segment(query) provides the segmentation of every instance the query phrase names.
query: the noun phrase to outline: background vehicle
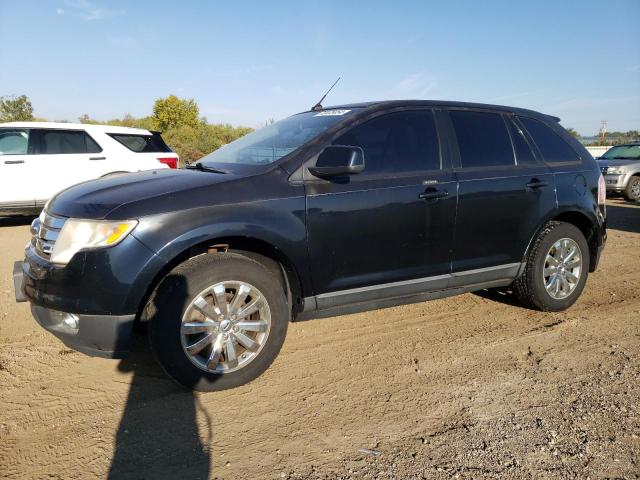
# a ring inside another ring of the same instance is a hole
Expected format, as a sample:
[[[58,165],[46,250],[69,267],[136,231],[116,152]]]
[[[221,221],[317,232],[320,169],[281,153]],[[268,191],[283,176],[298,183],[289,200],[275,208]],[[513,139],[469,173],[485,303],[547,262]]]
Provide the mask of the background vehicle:
[[[615,146],[608,150],[605,154],[598,158],[598,164],[605,179],[607,191],[621,193],[627,200],[634,201],[640,200],[640,143],[630,143],[632,144],[619,145]]]
[[[592,156],[550,116],[522,109],[453,102],[400,101],[347,105],[301,113],[256,131],[210,154],[189,169],[143,173],[85,183],[58,193],[31,227],[34,235],[24,261],[15,264],[16,294],[30,300],[36,321],[71,347],[92,355],[122,356],[127,350],[134,321],[148,322],[152,348],[165,371],[184,386],[204,390],[218,390],[244,384],[264,372],[280,350],[290,319],[326,316],[419,301],[493,287],[511,286],[522,303],[535,309],[558,311],[576,302],[589,275],[596,267],[606,239],[604,181]]]
[[[159,133],[136,128],[82,124],[35,122],[13,122],[0,124],[0,215],[30,214],[37,213],[51,196],[57,192],[78,183],[112,174],[162,168],[177,168],[178,157],[165,143]]]

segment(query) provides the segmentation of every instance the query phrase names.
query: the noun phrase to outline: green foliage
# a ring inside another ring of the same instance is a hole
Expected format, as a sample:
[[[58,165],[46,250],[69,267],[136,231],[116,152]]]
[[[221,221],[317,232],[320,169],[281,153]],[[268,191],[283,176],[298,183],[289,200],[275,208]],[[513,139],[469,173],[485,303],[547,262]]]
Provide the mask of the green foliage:
[[[199,123],[195,126],[184,126],[167,130],[162,135],[168,145],[179,155],[182,162],[186,164],[192,163],[205,155],[238,138],[252,131],[252,129],[244,127],[236,127],[226,124],[218,124],[216,125]]]
[[[122,119],[113,119],[106,121],[98,121],[85,114],[77,118],[79,122],[85,124],[111,125],[162,131],[162,135],[166,143],[178,154],[183,165],[196,161],[220,147],[252,131],[251,128],[237,127],[227,124],[208,124],[205,117],[199,118],[199,108],[193,99],[185,100],[172,95],[162,99],[158,99],[155,103],[152,116],[136,118],[127,113]],[[15,99],[2,97],[2,121],[19,120],[33,120],[31,104],[26,96],[22,96]],[[28,105],[29,119],[26,115],[4,119],[5,102],[7,102],[11,111],[28,111],[24,105]],[[22,107],[16,109],[16,103]]]
[[[566,131],[574,137],[578,139],[582,137],[581,136],[575,129],[571,128],[566,128]]]
[[[6,96],[0,97],[0,122],[21,121],[33,121],[33,108],[30,101],[26,95],[22,95],[17,97],[13,96]]]
[[[174,128],[178,128],[186,126],[191,127],[195,127],[200,123],[199,118],[199,109],[196,103],[193,99],[181,99],[174,95],[169,95],[167,98],[161,98],[156,100],[153,108],[153,113],[151,117],[153,128],[157,130],[164,131]]]

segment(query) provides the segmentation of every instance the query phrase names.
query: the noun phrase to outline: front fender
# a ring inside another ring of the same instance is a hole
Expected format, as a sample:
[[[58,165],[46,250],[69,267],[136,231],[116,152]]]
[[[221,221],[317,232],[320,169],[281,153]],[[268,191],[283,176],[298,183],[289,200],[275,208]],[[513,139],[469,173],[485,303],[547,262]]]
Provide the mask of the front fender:
[[[289,259],[300,275],[304,291],[309,291],[311,285],[305,279],[309,278],[306,246],[305,201],[304,196],[225,205],[208,206],[150,216],[142,218],[132,234],[167,263],[197,245],[225,237],[239,237],[257,240],[268,244],[281,251],[283,255]]]

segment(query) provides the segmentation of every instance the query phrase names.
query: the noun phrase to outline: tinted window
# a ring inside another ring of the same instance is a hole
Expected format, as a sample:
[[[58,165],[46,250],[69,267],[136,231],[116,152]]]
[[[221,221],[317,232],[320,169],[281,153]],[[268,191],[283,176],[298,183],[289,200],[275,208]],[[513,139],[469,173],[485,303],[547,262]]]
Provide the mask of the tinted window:
[[[170,152],[172,151],[166,144],[159,134],[156,133],[152,135],[120,134],[108,134],[110,136],[130,150],[139,153],[147,153]]]
[[[85,133],[86,151],[88,153],[98,153],[102,151],[102,149],[97,143],[91,136]]]
[[[523,132],[519,126],[511,119],[506,119],[513,143],[516,156],[516,160],[518,165],[537,164],[536,160]]]
[[[0,155],[7,155],[28,154],[28,149],[29,134],[28,130],[18,130],[0,129]]]
[[[540,151],[545,161],[549,163],[570,162],[581,161],[578,155],[569,144],[564,141],[561,137],[550,128],[537,120],[522,117],[520,120],[523,124]]]
[[[457,138],[463,168],[475,167],[502,166],[514,165],[514,157],[510,139],[504,122],[501,115],[487,112],[459,111],[450,111],[451,118]]]
[[[44,154],[75,154],[86,153],[85,134],[83,131],[41,130],[40,132],[40,144],[39,153]]]
[[[391,113],[378,117],[356,127],[344,134],[333,142],[334,145],[345,145],[360,146],[365,154],[365,173],[370,174],[436,170],[441,169],[437,134],[432,110]]]

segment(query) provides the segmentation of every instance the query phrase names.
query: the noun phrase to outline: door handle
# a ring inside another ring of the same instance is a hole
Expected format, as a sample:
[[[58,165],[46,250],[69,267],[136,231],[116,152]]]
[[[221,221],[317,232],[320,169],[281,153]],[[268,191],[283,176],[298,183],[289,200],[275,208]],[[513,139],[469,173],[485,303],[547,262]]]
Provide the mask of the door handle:
[[[24,160],[5,160],[4,163],[7,164],[23,164],[24,162]]]
[[[106,160],[106,157],[90,157],[89,160],[93,161],[100,160]]]
[[[541,181],[536,179],[532,179],[531,181],[526,184],[526,189],[529,191],[534,191],[541,188],[548,186],[548,182]]]
[[[428,188],[423,192],[418,195],[419,198],[425,200],[437,200],[448,196],[448,190],[438,190],[434,188]]]

